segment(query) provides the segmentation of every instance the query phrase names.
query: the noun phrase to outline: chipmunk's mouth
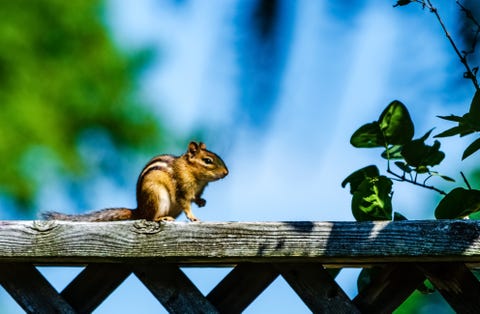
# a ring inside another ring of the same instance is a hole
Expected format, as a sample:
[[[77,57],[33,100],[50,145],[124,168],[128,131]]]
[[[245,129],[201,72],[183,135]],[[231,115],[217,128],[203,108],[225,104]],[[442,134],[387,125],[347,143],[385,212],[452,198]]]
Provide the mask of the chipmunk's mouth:
[[[225,169],[221,177],[222,178],[226,177],[227,176],[229,172],[228,169]]]

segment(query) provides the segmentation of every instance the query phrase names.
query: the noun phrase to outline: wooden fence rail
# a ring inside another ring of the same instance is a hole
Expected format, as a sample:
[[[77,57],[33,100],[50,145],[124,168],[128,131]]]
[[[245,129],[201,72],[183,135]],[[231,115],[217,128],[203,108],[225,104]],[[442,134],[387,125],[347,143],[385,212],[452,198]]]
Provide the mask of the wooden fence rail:
[[[131,274],[135,274],[170,313],[240,313],[266,288],[281,275],[313,313],[388,313],[397,308],[425,279],[429,280],[457,313],[480,313],[480,283],[470,270],[480,264],[480,222],[464,220],[439,221],[359,222],[230,222],[198,223],[130,221],[126,222],[94,223],[48,221],[0,221],[0,283],[25,311],[31,313],[90,313]],[[378,276],[351,300],[338,285],[327,268],[381,266]],[[231,272],[206,296],[201,293],[179,267],[188,265],[213,267],[234,266]],[[85,269],[61,292],[57,292],[34,266],[38,265],[86,265]]]

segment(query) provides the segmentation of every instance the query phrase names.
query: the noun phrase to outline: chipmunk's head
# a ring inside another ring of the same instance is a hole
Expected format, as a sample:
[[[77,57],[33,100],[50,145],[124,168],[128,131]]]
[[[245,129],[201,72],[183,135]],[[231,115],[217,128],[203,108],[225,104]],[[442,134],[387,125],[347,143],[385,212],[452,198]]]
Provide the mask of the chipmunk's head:
[[[210,182],[221,179],[228,175],[228,170],[223,160],[216,154],[212,152],[207,150],[205,144],[201,142],[195,142],[193,141],[189,143],[188,149],[186,155],[187,160],[196,170],[195,175],[198,179]]]

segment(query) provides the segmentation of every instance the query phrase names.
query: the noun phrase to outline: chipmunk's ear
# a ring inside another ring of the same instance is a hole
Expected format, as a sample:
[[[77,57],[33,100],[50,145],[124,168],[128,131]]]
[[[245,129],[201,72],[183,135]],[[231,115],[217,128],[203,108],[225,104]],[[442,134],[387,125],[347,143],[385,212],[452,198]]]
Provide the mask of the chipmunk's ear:
[[[206,150],[206,143],[205,145],[202,141],[201,143],[200,141],[199,146],[201,150]]]
[[[189,157],[191,157],[195,156],[199,149],[199,143],[192,141],[189,144],[188,149],[188,153]],[[201,142],[200,144],[200,149],[201,147]]]

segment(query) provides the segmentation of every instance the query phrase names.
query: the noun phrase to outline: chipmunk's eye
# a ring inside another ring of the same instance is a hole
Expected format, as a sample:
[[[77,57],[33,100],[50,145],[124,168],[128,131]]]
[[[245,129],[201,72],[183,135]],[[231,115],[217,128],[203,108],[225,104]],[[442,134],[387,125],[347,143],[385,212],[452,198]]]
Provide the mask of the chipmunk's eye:
[[[206,158],[202,158],[203,162],[208,165],[211,164],[213,164],[213,159],[208,157],[204,157]]]

